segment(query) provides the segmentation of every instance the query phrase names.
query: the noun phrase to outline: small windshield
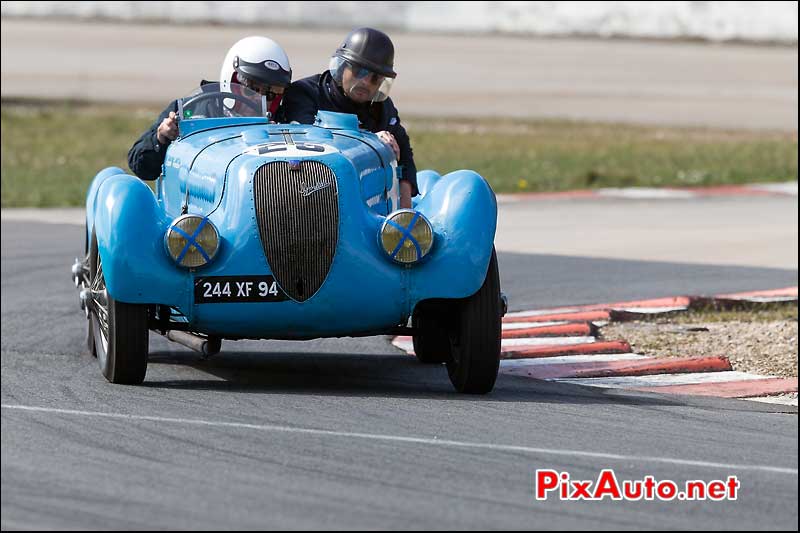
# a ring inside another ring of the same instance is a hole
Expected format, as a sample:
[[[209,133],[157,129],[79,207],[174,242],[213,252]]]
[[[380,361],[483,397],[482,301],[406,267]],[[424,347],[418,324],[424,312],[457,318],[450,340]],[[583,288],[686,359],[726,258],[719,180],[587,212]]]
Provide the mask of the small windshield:
[[[213,118],[242,117],[267,117],[268,110],[266,97],[239,84],[231,83],[229,90],[223,90],[219,83],[209,83],[201,86],[188,96],[178,99],[179,114],[182,120],[187,120]]]

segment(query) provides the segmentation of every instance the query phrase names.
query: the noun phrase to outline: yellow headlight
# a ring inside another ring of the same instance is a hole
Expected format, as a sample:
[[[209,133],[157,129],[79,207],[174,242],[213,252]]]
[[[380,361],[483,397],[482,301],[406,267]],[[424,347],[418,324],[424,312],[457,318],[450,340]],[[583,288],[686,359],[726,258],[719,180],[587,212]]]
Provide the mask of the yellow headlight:
[[[213,260],[218,250],[219,242],[219,234],[214,225],[205,217],[194,215],[183,215],[172,222],[165,236],[165,242],[168,253],[177,264],[189,268],[202,266]]]
[[[433,245],[433,232],[429,221],[419,212],[408,209],[403,209],[391,213],[386,219],[381,227],[380,240],[382,248],[392,260],[406,264],[417,262],[427,255]]]

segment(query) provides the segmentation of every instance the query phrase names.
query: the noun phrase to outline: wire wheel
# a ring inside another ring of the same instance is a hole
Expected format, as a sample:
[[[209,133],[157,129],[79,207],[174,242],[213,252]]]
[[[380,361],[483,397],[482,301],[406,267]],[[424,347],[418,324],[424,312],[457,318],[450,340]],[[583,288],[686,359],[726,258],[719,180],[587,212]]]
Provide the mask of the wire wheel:
[[[90,310],[91,329],[94,333],[94,345],[101,371],[109,382],[124,384],[139,384],[143,382],[147,366],[149,333],[147,305],[132,304],[116,301],[108,292],[96,238],[93,233],[89,259],[91,278],[89,286],[90,296],[88,303]]]

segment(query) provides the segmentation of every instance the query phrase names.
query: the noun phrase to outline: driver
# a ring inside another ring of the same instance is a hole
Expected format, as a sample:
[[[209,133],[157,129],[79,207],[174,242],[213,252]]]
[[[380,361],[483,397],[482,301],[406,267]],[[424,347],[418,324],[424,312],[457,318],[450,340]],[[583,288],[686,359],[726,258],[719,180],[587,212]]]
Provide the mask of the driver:
[[[258,36],[252,36],[240,40],[231,47],[223,62],[220,75],[220,90],[224,92],[235,92],[238,84],[266,96],[270,112],[274,115],[279,105],[286,87],[290,84],[292,72],[288,57],[282,47],[270,39]],[[175,99],[161,114],[151,127],[134,143],[128,154],[128,163],[131,170],[140,178],[146,180],[156,179],[161,173],[167,147],[178,135],[178,103]],[[200,87],[213,83],[203,80]]]
[[[329,71],[302,79],[292,84],[287,90],[279,115],[279,122],[297,122],[312,125],[319,110],[356,114],[363,128],[377,134],[379,138],[393,150],[402,170],[400,181],[400,207],[411,208],[411,196],[417,195],[416,170],[409,138],[404,128],[400,123],[398,112],[388,95],[396,74],[393,68],[394,48],[392,41],[385,33],[372,28],[360,28],[351,32],[337,49],[330,61]]]

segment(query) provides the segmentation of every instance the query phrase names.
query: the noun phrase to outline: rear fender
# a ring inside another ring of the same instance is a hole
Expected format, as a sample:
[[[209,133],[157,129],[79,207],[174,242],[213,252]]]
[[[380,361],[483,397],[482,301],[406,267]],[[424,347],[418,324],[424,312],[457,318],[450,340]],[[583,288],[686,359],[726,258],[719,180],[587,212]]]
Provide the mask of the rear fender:
[[[414,197],[412,201],[415,207],[441,179],[441,175],[432,170],[424,170],[418,172],[417,175],[418,196]]]

